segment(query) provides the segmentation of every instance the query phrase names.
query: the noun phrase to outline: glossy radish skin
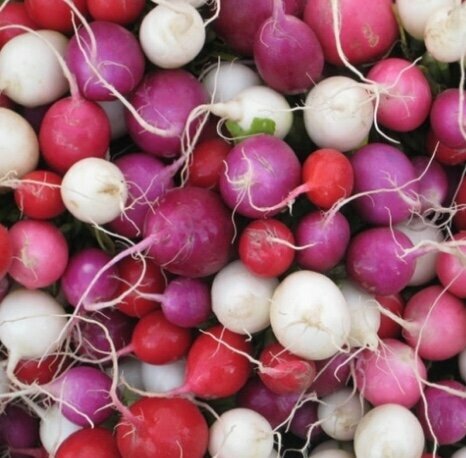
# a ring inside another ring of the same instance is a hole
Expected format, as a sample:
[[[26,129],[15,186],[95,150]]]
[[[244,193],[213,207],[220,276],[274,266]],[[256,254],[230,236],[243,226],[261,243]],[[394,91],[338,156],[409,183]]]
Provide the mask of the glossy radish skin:
[[[117,446],[122,458],[131,458],[137,456],[141,458],[165,457],[186,456],[197,458],[202,458],[207,450],[208,436],[208,428],[207,423],[197,406],[187,399],[177,398],[147,398],[143,397],[130,406],[130,412],[135,416],[134,420],[122,418],[116,429]]]
[[[89,0],[87,6],[90,14],[94,20],[112,22],[123,25],[131,24],[133,22],[142,14],[145,4],[144,0]]]
[[[89,24],[89,31],[86,27],[81,28],[73,35],[67,48],[66,61],[69,68],[74,75],[81,94],[88,100],[112,100],[116,97],[103,85],[98,76],[95,75],[93,68],[97,70],[102,78],[117,91],[124,95],[133,90],[139,83],[143,76],[145,65],[144,57],[140,45],[132,33],[120,25],[104,21],[95,21]],[[92,40],[89,38],[92,33]],[[80,45],[84,50],[80,50]]]
[[[9,25],[22,25],[36,30],[37,26],[27,12],[24,3],[18,3],[9,3],[5,5],[0,12],[0,28]],[[24,33],[23,29],[15,28],[0,30],[0,48],[8,41],[15,36]]]
[[[9,404],[0,416],[0,443],[12,450],[10,456],[21,458],[13,453],[13,449],[30,448],[34,447],[38,440],[39,436],[39,423],[37,417],[35,417],[24,408],[13,404]]]
[[[13,258],[13,249],[8,230],[4,225],[0,225],[0,279],[4,277],[8,271],[11,265]]]

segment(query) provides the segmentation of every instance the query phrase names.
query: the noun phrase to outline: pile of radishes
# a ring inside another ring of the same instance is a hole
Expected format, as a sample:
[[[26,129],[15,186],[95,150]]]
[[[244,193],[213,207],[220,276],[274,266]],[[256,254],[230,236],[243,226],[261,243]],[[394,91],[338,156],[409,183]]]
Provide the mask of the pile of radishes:
[[[5,0],[0,7],[0,457],[187,458],[432,458],[466,458],[466,77],[466,1],[447,0]]]

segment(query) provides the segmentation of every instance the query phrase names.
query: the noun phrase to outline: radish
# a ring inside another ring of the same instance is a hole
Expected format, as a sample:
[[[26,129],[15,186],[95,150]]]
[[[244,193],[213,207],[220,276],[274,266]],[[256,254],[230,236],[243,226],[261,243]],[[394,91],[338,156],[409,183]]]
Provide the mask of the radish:
[[[208,448],[211,455],[220,458],[235,458],[240,456],[244,458],[262,457],[267,458],[272,451],[273,447],[273,431],[271,425],[263,416],[252,410],[245,408],[233,408],[223,413],[212,425],[209,432],[209,444]]]
[[[396,0],[396,10],[402,26],[410,35],[418,40],[423,40],[424,36],[425,28],[430,16],[438,9],[449,6],[452,7],[457,3],[456,0]]]
[[[116,0],[118,1],[110,0],[89,0],[87,3],[88,10],[93,19],[99,21],[108,21],[123,25],[129,25],[138,19],[144,10],[145,4],[144,0]]]
[[[321,439],[324,434],[322,429],[318,423],[317,413],[318,403],[310,400],[301,405],[295,410],[289,426],[291,432],[299,438],[312,441]]]
[[[332,148],[342,151],[347,151],[361,146],[368,135],[373,123],[374,109],[371,96],[365,88],[354,80],[345,76],[331,76],[316,84],[306,96],[304,108],[304,122],[306,131],[312,141],[321,148]]]
[[[0,90],[15,102],[28,107],[35,107],[56,101],[68,91],[68,84],[57,57],[63,58],[68,42],[67,38],[61,33],[50,30],[41,30],[36,32],[28,32],[17,36],[9,41],[0,51]],[[31,75],[31,68],[35,69]]]
[[[380,339],[391,338],[398,338],[401,334],[401,323],[397,318],[394,322],[383,309],[395,314],[395,316],[401,317],[405,306],[405,302],[401,294],[397,294],[389,295],[377,295],[375,298],[382,308],[380,316],[380,325],[377,333]]]
[[[59,303],[49,294],[40,290],[28,290],[19,288],[7,294],[0,304],[0,321],[2,325],[0,329],[0,340],[9,351],[7,372],[11,373],[20,359],[28,359],[39,358],[51,353],[59,347],[61,334],[67,322],[65,311]]]
[[[415,415],[405,407],[395,404],[386,404],[375,408],[366,413],[357,426],[354,439],[354,445],[355,453],[358,458],[381,458],[387,456],[391,456],[399,458],[419,458],[422,454],[425,440],[421,425]]]
[[[143,387],[147,392],[163,393],[172,391],[182,386],[185,378],[186,362],[186,358],[181,358],[175,361],[163,364],[150,364],[143,361],[141,365],[141,374]],[[130,382],[130,386],[133,386]]]
[[[0,10],[0,49],[12,38],[25,32],[25,30],[21,28],[9,28],[1,29],[5,26],[14,25],[20,25],[32,29],[36,29],[37,25],[27,13],[26,8],[24,3],[11,2],[9,3],[3,4]]]
[[[354,458],[354,455],[348,451],[335,448],[331,448],[324,450],[320,450],[315,453],[311,453],[310,457],[319,458]]]
[[[120,25],[103,21],[96,21],[89,24],[85,27],[79,28],[70,40],[66,53],[66,62],[71,72],[75,77],[80,92],[87,100],[111,100],[115,98],[114,91],[124,95],[134,90],[142,79],[145,65],[144,56],[139,43],[132,33]],[[109,91],[109,86],[113,86],[113,90]]]
[[[231,331],[241,334],[252,334],[263,330],[270,325],[270,300],[279,280],[275,278],[261,278],[250,272],[242,262],[237,260],[222,268],[216,275],[213,281],[211,290],[212,304],[212,310],[219,322]]]
[[[8,376],[4,367],[4,362],[6,362],[2,360],[1,362],[0,360],[0,414],[2,413],[6,405],[6,401],[3,400],[7,398],[5,396],[9,391],[9,381]]]
[[[161,68],[169,69],[182,67],[192,61],[203,48],[205,41],[205,27],[200,13],[188,2],[180,0],[168,2],[162,2],[145,15],[141,23],[139,31],[139,39],[143,50],[149,61]]]
[[[13,251],[12,242],[9,233],[8,229],[4,226],[0,224],[0,279],[4,280],[13,260]]]
[[[7,108],[0,107],[0,151],[2,158],[0,169],[0,178],[2,181],[9,178],[20,178],[35,169],[39,160],[39,143],[36,135],[32,127],[22,116]]]
[[[327,358],[337,353],[348,341],[350,330],[350,314],[347,303],[338,287],[331,279],[320,273],[304,270],[288,274],[276,288],[272,297],[270,313],[271,327],[278,341],[290,352],[307,359],[318,360]]]
[[[130,458],[136,456],[143,458],[152,458],[157,455],[162,456],[188,456],[192,458],[201,458],[206,454],[209,434],[207,423],[200,411],[192,401],[180,398],[151,398],[143,397],[131,405],[127,417],[123,416],[116,428],[116,436],[117,446],[122,458]]]
[[[67,171],[63,178],[61,192],[64,205],[73,216],[84,222],[98,225],[108,223],[123,213],[128,193],[127,184],[121,171],[116,165],[102,158],[89,157],[80,160],[72,165]]]
[[[201,80],[204,87],[210,96],[211,103],[215,103],[226,102],[233,99],[244,89],[254,86],[259,86],[261,82],[259,75],[251,68],[245,64],[239,61],[230,61],[232,62],[221,61],[218,65],[214,65],[203,74],[201,76]]]
[[[357,426],[364,415],[369,409],[369,405],[366,401],[361,402],[354,390],[348,388],[344,388],[321,399],[318,409],[318,419],[323,430],[327,435],[334,439],[342,441],[348,441],[353,439]]]
[[[324,397],[346,386],[351,378],[352,360],[352,356],[344,353],[337,353],[329,358],[317,361],[316,362],[316,366],[317,374],[310,388],[310,392],[315,392],[318,397]]]

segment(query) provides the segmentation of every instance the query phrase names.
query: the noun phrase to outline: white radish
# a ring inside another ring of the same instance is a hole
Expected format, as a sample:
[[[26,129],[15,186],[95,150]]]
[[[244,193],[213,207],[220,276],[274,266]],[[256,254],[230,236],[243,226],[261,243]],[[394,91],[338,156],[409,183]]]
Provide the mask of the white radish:
[[[217,103],[208,106],[210,112],[222,118],[236,122],[245,132],[250,129],[254,119],[265,119],[272,120],[275,124],[275,130],[273,135],[279,138],[283,138],[290,132],[293,121],[293,117],[290,105],[284,96],[276,91],[266,86],[254,86],[248,87],[240,92],[232,99],[224,103]]]
[[[182,359],[162,365],[154,365],[142,362],[141,367],[142,379],[144,390],[149,392],[162,393],[181,387],[185,380],[186,359],[182,358]]]
[[[399,18],[402,26],[410,35],[418,40],[423,40],[426,23],[431,15],[437,10],[443,7],[450,7],[456,5],[458,0],[396,0],[396,6]]]
[[[69,40],[61,33],[50,30],[40,30],[40,31],[21,34],[11,39],[0,50],[0,92],[4,92],[12,100],[24,106],[35,107],[56,101],[68,91],[68,82],[65,77],[54,50],[60,58],[64,56]]]
[[[378,346],[379,339],[377,334],[380,324],[380,305],[372,295],[363,290],[350,280],[345,280],[340,283],[340,289],[348,305],[351,317],[351,327],[348,342],[351,347],[367,347],[375,350]]]
[[[81,429],[82,427],[70,421],[61,414],[59,404],[54,404],[45,411],[41,416],[39,432],[41,443],[50,456],[54,456],[59,447],[64,440],[73,433]]]
[[[117,166],[106,160],[98,158],[85,158],[72,165],[64,175],[61,188],[61,195],[65,206],[71,214],[79,220],[87,223],[100,224],[108,223],[117,217],[124,211],[124,207],[128,194],[127,184],[123,174]]]
[[[317,360],[329,358],[338,352],[348,341],[351,318],[349,309],[344,297],[337,285],[328,276],[312,271],[302,270],[290,274],[282,280],[272,296],[271,313],[271,327],[278,341],[291,352],[306,359]]]
[[[451,456],[451,458],[466,458],[466,446],[465,446],[455,451]]]
[[[314,458],[354,458],[354,455],[351,453],[341,449],[333,448],[331,449],[323,450],[316,453],[312,453],[310,456]]]
[[[351,78],[343,76],[333,76],[324,79],[313,87],[306,97],[304,109],[304,123],[306,131],[313,142],[320,147],[334,148],[340,151],[348,151],[359,147],[367,137],[372,126],[374,117],[374,109],[371,94],[360,84]]]
[[[169,4],[160,4],[150,11],[142,20],[139,32],[140,42],[145,55],[151,62],[159,67],[167,69],[179,68],[191,62],[203,48],[205,41],[205,27],[201,16],[195,7],[186,2],[178,0],[170,0]]]
[[[434,245],[443,241],[444,237],[440,229],[432,223],[427,225],[421,217],[413,216],[412,218],[395,226],[396,229],[404,233],[411,241],[414,247],[418,247],[414,253],[420,255],[416,259],[415,270],[408,284],[410,286],[418,286],[428,283],[436,277],[436,263],[439,251],[434,248]]]
[[[268,327],[270,323],[270,305],[272,295],[279,282],[276,278],[260,277],[250,272],[241,261],[236,260],[226,266],[216,274],[211,288],[212,310],[221,324],[231,331],[241,334],[252,334]]]
[[[416,416],[407,408],[397,404],[385,404],[376,407],[369,411],[361,420],[356,430],[354,440],[354,447],[357,458],[417,458],[421,457],[424,447],[425,439],[422,427]]]
[[[344,441],[344,442],[333,440],[335,439],[330,439],[322,442],[312,449],[310,456],[314,457],[316,456],[322,458],[354,458],[354,453],[352,442]],[[323,452],[329,452],[328,454],[324,454]],[[334,451],[334,454],[329,453]],[[322,455],[319,454],[322,453]]]
[[[59,338],[67,322],[66,313],[62,306],[49,294],[40,290],[30,290],[19,288],[9,293],[0,304],[0,340],[9,352],[9,368],[13,369],[17,362],[21,359],[38,359],[56,350],[61,343]]]
[[[319,404],[317,412],[321,427],[328,436],[339,441],[349,441],[353,439],[358,423],[364,415],[369,409],[369,404],[360,398],[355,391],[349,388],[344,388],[324,397]]]
[[[252,86],[257,86],[261,84],[260,77],[256,72],[246,65],[236,61],[230,62],[221,62],[220,64],[212,66],[202,77],[202,84],[210,96],[213,103],[226,102],[234,98],[243,90]]]
[[[0,108],[0,179],[11,178],[20,178],[27,173],[35,169],[39,160],[39,143],[36,135],[31,125],[21,116],[12,110],[5,108]]]
[[[430,15],[425,27],[424,36],[425,45],[429,53],[437,60],[444,63],[450,63],[460,61],[466,57],[466,3],[454,6],[447,6],[437,10]]]
[[[244,408],[233,408],[223,413],[213,424],[210,429],[209,440],[209,448],[210,455],[219,458],[269,458],[273,448],[273,431],[269,422],[260,414],[250,409]]]
[[[124,382],[133,388],[142,390],[144,387],[142,372],[142,362],[136,358],[132,357],[127,357],[120,360],[118,366],[119,380]],[[109,375],[112,376],[111,372]]]

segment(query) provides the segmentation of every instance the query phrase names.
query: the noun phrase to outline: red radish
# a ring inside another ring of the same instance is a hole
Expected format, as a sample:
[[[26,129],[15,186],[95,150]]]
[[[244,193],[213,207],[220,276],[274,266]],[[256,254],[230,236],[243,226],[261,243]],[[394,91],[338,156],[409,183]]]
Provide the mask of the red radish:
[[[31,18],[43,29],[49,29],[69,34],[73,31],[72,10],[68,4],[63,0],[25,0],[26,10]],[[74,5],[81,13],[85,14],[87,11],[87,7],[86,0],[73,0]]]
[[[145,64],[144,56],[140,44],[134,35],[122,26],[111,22],[101,21],[93,21],[88,26],[78,29],[69,42],[66,55],[66,61],[71,73],[75,76],[77,85],[81,93],[86,99],[97,101],[114,100],[116,91],[124,96],[134,90],[143,77]]]
[[[397,58],[388,58],[380,61],[370,69],[367,75],[368,79],[374,81],[380,94],[376,111],[376,116],[380,125],[396,131],[404,132],[411,131],[419,127],[428,117],[432,101],[432,95],[428,80],[422,71],[408,60]]]
[[[384,404],[393,403],[411,408],[419,401],[422,391],[422,383],[426,378],[427,373],[425,365],[421,359],[410,346],[395,339],[386,339],[381,342],[378,351],[365,350],[357,356],[355,370],[355,383],[362,395],[374,406]]]
[[[443,252],[438,255],[436,266],[436,270],[438,278],[444,287],[451,293],[460,298],[466,298],[466,268],[464,258],[466,254],[466,247],[463,241],[466,240],[466,231],[461,231],[455,234],[454,234],[451,240],[452,243],[458,242],[458,246],[453,248],[453,250],[448,252]]]
[[[92,18],[97,21],[107,21],[123,25],[131,24],[133,22],[142,14],[145,4],[144,0],[87,0],[87,7]]]
[[[32,383],[45,384],[49,382],[60,373],[62,369],[67,363],[64,357],[52,354],[39,359],[28,359],[19,361],[14,371],[16,377],[23,383],[31,385]]]
[[[407,322],[403,328],[402,334],[405,340],[418,352],[421,357],[429,360],[438,361],[446,360],[460,353],[466,347],[466,310],[462,301],[438,285],[431,285],[419,291],[409,299],[404,310],[403,319]]]
[[[393,45],[398,37],[398,27],[392,8],[392,0],[376,0],[368,4],[363,0],[318,0],[307,2],[304,13],[304,20],[309,24],[316,34],[323,48],[325,58],[327,62],[337,65],[342,65],[342,53],[351,64],[358,64],[370,62],[385,54]],[[341,47],[341,53],[337,51]],[[360,14],[363,10],[364,14]]]
[[[41,170],[37,169],[24,175],[19,185],[15,188],[14,193],[15,201],[20,211],[29,218],[36,219],[49,219],[54,218],[61,214],[65,211],[65,207],[62,201],[60,192],[61,176],[49,170]]]
[[[284,5],[281,0],[275,0],[272,17],[265,20],[259,28],[254,41],[254,59],[259,73],[268,86],[284,94],[302,93],[311,87],[321,78],[324,62],[322,48],[315,34],[307,24],[293,15],[285,14]]]
[[[144,295],[161,294],[165,287],[166,281],[160,268],[149,258],[139,259],[140,258],[126,257],[117,263],[119,280],[117,296],[124,295],[123,299],[117,304],[118,309],[127,315],[140,318],[159,307],[158,303],[150,298],[143,297]],[[136,285],[136,289],[132,288]]]
[[[9,25],[19,25],[33,29],[37,28],[36,24],[28,14],[24,3],[15,2],[11,2],[4,5],[0,12],[0,28]],[[4,29],[6,30],[0,30],[0,48],[13,37],[25,32],[22,28],[14,28]]]
[[[8,271],[11,265],[13,258],[13,251],[12,242],[9,235],[8,229],[4,226],[0,224],[0,278],[4,277]]]
[[[131,418],[123,416],[116,428],[116,436],[117,446],[122,458],[132,458],[136,456],[142,458],[189,456],[191,458],[203,458],[207,450],[208,436],[208,424],[196,405],[190,400],[179,398],[152,398],[142,397],[129,407]]]
[[[42,155],[49,166],[61,174],[65,173],[72,165],[82,159],[92,157],[104,159],[110,142],[110,125],[104,110],[94,102],[86,100],[78,96],[72,96],[61,99],[53,104],[47,111],[41,125],[39,139]]]
[[[156,310],[141,318],[136,325],[134,329],[131,341],[131,348],[138,359],[150,364],[165,364],[179,359],[187,353],[192,343],[192,335],[190,329],[174,325],[166,319],[161,310]]]
[[[94,458],[119,458],[121,457],[116,444],[116,440],[113,435],[111,430],[100,427],[94,428],[84,428],[77,431],[64,440],[55,454],[55,458],[84,458],[92,456]]]
[[[224,171],[224,162],[228,153],[232,147],[222,139],[218,138],[214,138],[203,141],[197,144],[193,151],[188,170],[188,176],[187,185],[195,186],[213,189],[217,189],[220,176]]]
[[[270,218],[268,219],[260,219],[251,221],[244,229],[240,236],[238,249],[240,259],[249,270],[256,275],[266,277],[276,277],[284,273],[291,265],[295,256],[293,247],[294,243],[294,237],[289,227],[277,219]]]
[[[52,285],[64,274],[68,261],[68,244],[63,234],[54,224],[47,221],[29,220],[22,220],[15,223],[11,228],[9,232],[13,254],[13,260],[9,269],[9,273],[14,280],[28,288],[40,288]],[[54,252],[54,256],[49,255]]]
[[[432,129],[429,129],[426,139],[426,145],[427,151],[430,155],[434,155],[435,159],[439,162],[446,165],[456,165],[464,163],[466,160],[466,148],[462,148],[458,149],[452,148],[446,146],[438,140]]]
[[[375,296],[376,301],[380,304],[380,306],[401,317],[406,303],[400,293],[397,294],[388,295],[379,295]],[[393,338],[399,337],[401,330],[401,325],[393,320],[382,312],[380,314],[380,325],[377,333],[380,339]]]
[[[259,376],[263,383],[273,392],[279,394],[300,393],[308,389],[315,377],[316,373],[316,366],[314,362],[310,360],[306,360],[291,353],[278,343],[273,343],[266,346],[262,351],[259,357],[263,367],[259,372]]]

